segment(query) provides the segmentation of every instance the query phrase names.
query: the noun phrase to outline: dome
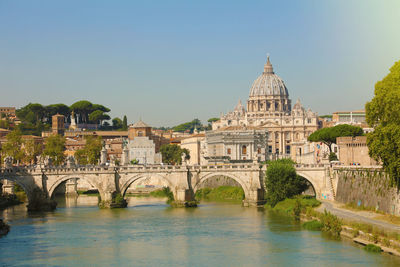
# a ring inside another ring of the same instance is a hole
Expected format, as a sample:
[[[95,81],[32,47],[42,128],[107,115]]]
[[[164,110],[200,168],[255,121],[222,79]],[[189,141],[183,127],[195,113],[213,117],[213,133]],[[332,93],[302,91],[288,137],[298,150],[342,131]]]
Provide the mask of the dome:
[[[267,62],[264,66],[264,71],[254,82],[251,88],[250,93],[250,97],[255,96],[266,96],[275,95],[284,96],[288,96],[288,91],[282,79],[277,75],[273,72],[273,68],[268,56]]]

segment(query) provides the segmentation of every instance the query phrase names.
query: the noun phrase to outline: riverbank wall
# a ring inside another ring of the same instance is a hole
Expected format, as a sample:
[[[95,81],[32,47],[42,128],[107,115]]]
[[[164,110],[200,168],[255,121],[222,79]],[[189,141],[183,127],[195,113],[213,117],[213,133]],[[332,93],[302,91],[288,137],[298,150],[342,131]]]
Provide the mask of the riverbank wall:
[[[359,206],[369,207],[373,207],[375,210],[394,215],[400,216],[400,194],[397,188],[392,186],[389,176],[379,167],[357,168],[349,167],[347,168],[338,168],[334,170],[334,174],[337,181],[337,188],[335,200],[343,204],[354,203]]]

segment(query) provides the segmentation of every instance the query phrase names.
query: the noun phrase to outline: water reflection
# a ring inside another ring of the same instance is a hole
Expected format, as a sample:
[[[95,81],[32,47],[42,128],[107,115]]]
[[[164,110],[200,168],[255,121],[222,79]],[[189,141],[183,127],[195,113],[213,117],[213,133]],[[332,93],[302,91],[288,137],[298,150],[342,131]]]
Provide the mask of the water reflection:
[[[317,265],[334,266],[400,266],[400,260],[394,257],[369,254],[350,243],[334,241],[323,238],[319,232],[302,231],[299,225],[284,217],[254,208],[244,208],[238,205],[219,203],[202,203],[197,209],[174,209],[165,204],[165,199],[143,198],[129,197],[128,201],[129,205],[127,209],[98,209],[96,196],[79,196],[75,198],[59,198],[59,207],[56,211],[38,215],[28,215],[24,205],[8,209],[0,214],[11,222],[12,229],[7,237],[0,239],[0,264],[27,266],[146,266],[270,266]]]

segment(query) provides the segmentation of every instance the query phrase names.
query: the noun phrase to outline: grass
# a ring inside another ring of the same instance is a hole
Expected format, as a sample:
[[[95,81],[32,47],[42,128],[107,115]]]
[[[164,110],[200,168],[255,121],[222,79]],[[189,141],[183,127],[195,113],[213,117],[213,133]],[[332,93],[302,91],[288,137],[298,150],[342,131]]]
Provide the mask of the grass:
[[[382,214],[384,215],[380,215],[376,217],[375,218],[375,219],[385,221],[393,224],[400,225],[400,217],[398,216],[393,215],[389,214]]]
[[[270,209],[270,210],[291,215],[293,215],[297,200],[298,201],[300,201],[301,208],[302,212],[305,212],[308,207],[313,208],[318,206],[322,203],[313,197],[301,195],[299,196],[294,197],[296,198],[289,198],[277,203],[273,208],[268,204],[267,203],[265,207]]]
[[[99,196],[99,192],[96,190],[86,190],[88,191],[82,190],[77,190],[78,195],[96,196]]]
[[[220,186],[216,188],[203,188],[196,191],[195,198],[197,200],[218,201],[241,202],[244,198],[244,192],[242,188],[241,187],[227,186]]]
[[[167,198],[168,196],[168,192],[163,188],[161,189],[160,189],[153,191],[149,193],[149,196],[159,198]]]
[[[304,229],[314,231],[321,231],[323,227],[323,225],[320,221],[316,220],[311,220],[313,221],[309,221],[302,224],[304,225],[302,225]]]
[[[378,246],[373,244],[369,244],[365,246],[364,249],[365,250],[369,252],[379,253],[383,251],[382,250],[381,247]]]
[[[354,211],[370,211],[378,213],[383,214],[383,212],[378,210],[374,207],[368,206],[358,205],[354,202],[352,202],[341,206],[341,208],[342,208]]]

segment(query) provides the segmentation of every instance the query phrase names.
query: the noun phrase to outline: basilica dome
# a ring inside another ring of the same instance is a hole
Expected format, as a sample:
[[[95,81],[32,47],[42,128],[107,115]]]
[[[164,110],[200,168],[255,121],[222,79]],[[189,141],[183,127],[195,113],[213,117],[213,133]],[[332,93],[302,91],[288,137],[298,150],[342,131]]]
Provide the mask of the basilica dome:
[[[250,97],[265,96],[288,96],[288,91],[282,79],[277,75],[273,72],[273,68],[268,56],[267,62],[264,66],[264,71],[254,82],[250,90]]]

